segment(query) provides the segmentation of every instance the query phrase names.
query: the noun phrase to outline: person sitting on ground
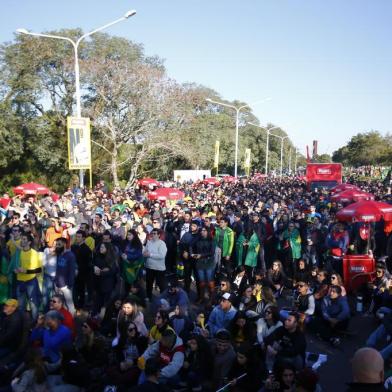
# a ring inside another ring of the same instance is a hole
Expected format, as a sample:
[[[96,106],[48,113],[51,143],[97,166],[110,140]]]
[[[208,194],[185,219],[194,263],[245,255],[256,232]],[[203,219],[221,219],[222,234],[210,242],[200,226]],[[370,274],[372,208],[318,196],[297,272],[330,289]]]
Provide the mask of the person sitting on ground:
[[[190,303],[188,296],[185,290],[180,287],[179,283],[177,278],[172,278],[168,283],[167,287],[159,297],[159,300],[165,299],[168,302],[170,307],[169,309],[170,311],[174,310],[176,306],[180,307],[183,314],[187,313],[189,309]]]
[[[361,348],[355,352],[354,356],[351,362],[352,370],[353,382],[349,384],[347,392],[363,391],[364,392],[368,391],[371,392],[386,391],[383,384],[384,380],[384,360],[378,351],[372,348]]]
[[[266,378],[267,374],[264,364],[258,356],[255,347],[248,342],[243,342],[237,349],[236,359],[233,364],[228,374],[228,379],[230,383],[230,391],[237,392],[247,392],[258,391],[260,388],[264,379]]]
[[[313,294],[316,301],[316,312],[320,312],[321,310],[321,305],[324,298],[328,293],[329,289],[329,283],[328,274],[326,270],[319,270],[317,274],[317,282],[314,288]]]
[[[201,335],[192,334],[187,342],[187,347],[185,353],[185,358],[183,366],[180,372],[181,381],[179,385],[189,387],[194,392],[202,390],[202,388],[211,378],[214,364],[210,347],[208,341]]]
[[[148,332],[147,327],[145,326],[143,313],[138,310],[136,303],[129,299],[125,299],[123,302],[121,311],[119,312],[117,320],[117,334],[115,339],[112,344],[114,347],[118,344],[122,345],[124,341],[127,337],[127,332],[128,326],[130,322],[134,322],[137,326],[138,330],[142,335],[147,336]]]
[[[19,342],[20,337],[22,333],[23,325],[23,318],[22,314],[19,310],[18,305],[18,300],[10,298],[5,301],[2,312],[0,318],[0,359],[6,357],[10,353],[17,349]]]
[[[159,310],[156,314],[154,320],[154,324],[151,328],[148,335],[149,344],[151,344],[157,341],[159,341],[163,333],[168,329],[174,331],[172,327],[170,325],[170,320],[168,312],[164,310]]]
[[[160,360],[156,358],[150,358],[146,361],[144,370],[145,376],[145,381],[139,385],[134,387],[129,390],[129,392],[167,392],[170,390],[160,383],[159,384],[159,380],[161,375],[161,371]]]
[[[295,285],[300,281],[307,281],[307,283],[310,279],[310,274],[309,267],[305,260],[303,259],[299,259],[297,263],[297,265],[295,269],[293,283]]]
[[[232,337],[232,341],[233,341],[236,347],[237,347],[244,342],[249,342],[253,345],[256,341],[256,327],[255,322],[251,318],[247,317],[247,313],[243,311],[238,311],[235,316],[231,321],[228,329]]]
[[[49,305],[50,310],[54,310],[59,312],[63,317],[63,321],[62,324],[70,329],[72,333],[73,337],[75,337],[76,332],[74,319],[72,315],[66,308],[65,300],[63,296],[59,294],[54,294],[56,295],[53,295],[50,301],[50,307]]]
[[[193,327],[191,318],[186,314],[185,314],[183,310],[180,306],[176,306],[173,311],[169,315],[169,322],[171,327],[173,328],[177,335],[183,339],[183,341],[187,341],[190,333]]]
[[[225,329],[221,329],[216,333],[215,338],[212,344],[213,361],[214,365],[213,370],[212,384],[213,390],[217,390],[224,385],[228,374],[235,360],[236,356],[235,350],[231,344],[231,336],[229,332]]]
[[[233,295],[229,293],[224,293],[221,298],[219,305],[215,306],[210,315],[208,321],[208,325],[211,336],[214,336],[218,330],[223,329],[227,329],[231,321],[236,315],[237,311],[232,304],[233,300]]]
[[[297,311],[300,315],[301,322],[308,323],[312,318],[315,312],[315,299],[309,288],[308,282],[299,281],[297,284],[298,291],[298,295],[295,301],[296,307],[297,307]]]
[[[118,346],[115,348],[116,360],[116,365],[108,368],[107,372],[110,384],[114,384],[121,387],[121,390],[128,386],[135,385],[140,375],[140,370],[137,365],[137,360],[145,351],[148,345],[148,341],[146,337],[141,335],[138,331],[135,323],[131,322],[128,327],[127,333],[128,335],[126,340],[123,346]]]
[[[104,367],[108,360],[107,350],[106,343],[104,338],[99,332],[99,323],[97,319],[92,318],[88,318],[82,325],[82,334],[81,341],[79,344],[78,351],[88,365],[90,369],[95,369],[99,368]]]
[[[341,287],[336,285],[331,286],[330,294],[323,300],[321,317],[316,317],[312,326],[314,329],[324,340],[329,341],[335,346],[340,345],[340,340],[337,335],[339,330],[340,331],[347,329],[348,324],[350,317],[350,311],[347,298],[342,296]]]
[[[268,305],[264,312],[264,317],[258,319],[256,323],[257,329],[257,337],[258,341],[262,346],[264,343],[264,339],[268,336],[278,328],[284,325],[282,323],[280,320],[279,310],[276,306]]]
[[[275,260],[272,265],[272,266],[267,272],[267,281],[273,290],[276,296],[280,296],[280,295],[284,288],[286,284],[287,280],[283,267],[282,263],[278,260]]]
[[[141,360],[139,357],[139,363],[144,363],[150,358],[159,358],[161,366],[160,382],[171,385],[176,383],[179,379],[178,374],[183,365],[185,348],[182,339],[178,337],[172,329],[168,329],[163,332],[160,340],[150,345],[142,355]]]
[[[250,285],[246,285],[241,293],[241,294],[239,306],[238,305],[239,310],[244,311],[251,311],[256,312],[257,303],[257,299],[256,298],[253,294],[253,287]]]
[[[287,361],[295,365],[298,370],[303,368],[304,364],[306,347],[306,341],[304,333],[301,330],[299,322],[300,318],[299,314],[295,312],[291,312],[284,322],[284,326],[278,328],[268,336],[264,338],[264,342],[267,349],[267,353],[271,356],[275,357],[275,363],[280,363],[284,361]]]
[[[336,285],[340,287],[342,292],[341,294],[344,298],[346,295],[346,289],[345,289],[342,277],[338,273],[332,272],[331,277],[331,285]],[[331,287],[330,285],[328,294],[330,294]]]
[[[59,362],[61,358],[60,354],[62,349],[72,346],[72,334],[70,329],[62,324],[63,318],[62,314],[55,310],[51,310],[45,314],[45,320],[46,328],[36,328],[32,331],[31,340],[34,341],[40,341],[43,348],[44,356],[48,362],[54,364]]]

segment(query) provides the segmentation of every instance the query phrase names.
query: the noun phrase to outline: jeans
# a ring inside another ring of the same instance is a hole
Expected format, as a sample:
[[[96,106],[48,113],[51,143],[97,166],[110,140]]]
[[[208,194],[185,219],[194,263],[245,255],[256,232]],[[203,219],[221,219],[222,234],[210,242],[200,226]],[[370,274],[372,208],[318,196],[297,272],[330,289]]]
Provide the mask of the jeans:
[[[205,269],[197,269],[196,271],[200,282],[209,282],[214,280],[214,272],[215,268],[213,267]]]
[[[41,299],[41,293],[39,287],[37,278],[34,278],[28,281],[17,281],[16,290],[16,294],[20,309],[23,311],[26,310],[26,303],[29,302],[31,310],[32,318],[33,322],[37,321],[38,313],[38,309],[40,305]]]
[[[45,311],[47,310],[49,306],[49,302],[51,298],[55,292],[54,277],[52,277],[48,275],[44,275],[42,290],[42,299],[43,307]]]
[[[75,309],[73,299],[73,294],[72,289],[67,286],[61,287],[63,288],[56,287],[56,292],[61,293],[64,297],[66,305],[69,311],[72,315],[75,313]]]

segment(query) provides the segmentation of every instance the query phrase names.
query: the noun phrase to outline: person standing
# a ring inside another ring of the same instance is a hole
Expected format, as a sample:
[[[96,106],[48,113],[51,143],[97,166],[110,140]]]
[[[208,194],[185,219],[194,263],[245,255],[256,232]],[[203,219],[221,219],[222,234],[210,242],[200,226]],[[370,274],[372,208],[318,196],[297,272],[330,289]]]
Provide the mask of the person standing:
[[[33,321],[36,322],[38,315],[38,310],[41,300],[41,294],[37,277],[42,271],[42,260],[38,252],[32,248],[33,240],[32,236],[28,234],[22,234],[20,243],[21,247],[18,264],[14,270],[16,274],[16,287],[17,299],[21,309],[26,310],[26,302],[28,301],[30,305]]]
[[[215,236],[215,240],[217,248],[217,252],[221,255],[221,259],[223,263],[223,267],[230,276],[233,270],[231,262],[231,257],[234,245],[235,238],[233,230],[229,226],[230,219],[224,216],[219,223],[219,227],[216,228]]]
[[[78,270],[78,274],[75,279],[74,301],[77,308],[83,308],[85,303],[86,289],[87,289],[90,298],[91,300],[92,294],[92,252],[89,247],[86,243],[86,235],[85,231],[80,230],[76,232],[75,243],[71,246],[71,250],[75,257]]]
[[[68,308],[72,315],[75,311],[75,309],[73,300],[72,289],[74,286],[76,271],[76,260],[75,256],[72,251],[66,249],[66,238],[58,238],[55,243],[56,244],[57,264],[55,280],[56,290],[62,293],[65,299]]]
[[[146,290],[148,299],[151,300],[154,281],[159,286],[160,292],[163,292],[165,288],[165,272],[166,268],[165,264],[165,260],[167,249],[165,242],[159,239],[159,230],[154,228],[151,232],[151,239],[147,241],[147,243],[143,255],[146,259],[145,265],[146,271]]]

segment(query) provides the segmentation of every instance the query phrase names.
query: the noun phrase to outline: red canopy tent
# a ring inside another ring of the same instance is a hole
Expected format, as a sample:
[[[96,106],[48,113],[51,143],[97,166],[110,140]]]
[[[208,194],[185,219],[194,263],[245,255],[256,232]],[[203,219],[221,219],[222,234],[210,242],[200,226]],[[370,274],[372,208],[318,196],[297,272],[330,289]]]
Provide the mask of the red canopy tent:
[[[355,203],[354,203],[347,206],[338,211],[336,215],[336,218],[341,221],[354,222],[377,222],[382,218],[386,221],[392,221],[392,205],[386,203],[373,201],[360,201]]]
[[[148,193],[148,198],[151,200],[158,200],[162,201],[169,200],[179,200],[184,198],[185,196],[184,192],[176,188],[159,188],[154,191]]]
[[[348,190],[356,190],[361,191],[359,190],[361,189],[354,185],[346,183],[341,183],[343,184],[340,184],[331,189],[331,191],[333,194],[341,192]]]
[[[40,194],[42,195],[51,193],[50,189],[43,185],[31,182],[31,183],[22,184],[18,186],[13,188],[13,192],[17,195],[35,195]]]
[[[204,184],[209,185],[219,186],[220,184],[220,180],[218,178],[214,177],[208,177],[210,178],[206,178],[203,180]]]
[[[159,187],[161,185],[160,182],[154,179],[150,178],[145,178],[138,180],[137,183],[140,186],[145,186],[147,187],[151,185],[151,186],[155,186]]]
[[[354,189],[347,189],[347,190],[337,193],[333,194],[331,197],[331,201],[350,203],[365,200],[374,200],[374,195],[370,193],[364,192],[360,190],[359,191]]]

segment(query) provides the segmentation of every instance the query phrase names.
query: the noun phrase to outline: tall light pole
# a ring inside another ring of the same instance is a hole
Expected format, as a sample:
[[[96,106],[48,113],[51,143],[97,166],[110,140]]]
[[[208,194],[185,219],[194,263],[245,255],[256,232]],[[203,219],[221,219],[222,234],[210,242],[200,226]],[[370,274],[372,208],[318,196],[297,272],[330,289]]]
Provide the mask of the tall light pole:
[[[282,177],[283,173],[283,144],[285,139],[290,137],[288,136],[283,136],[283,137],[278,135],[272,134],[271,135],[280,139],[281,141],[281,146],[280,163],[280,177]]]
[[[289,163],[288,167],[289,175],[291,175],[291,165],[292,153],[292,149],[290,146],[289,153]]]
[[[234,177],[237,177],[238,157],[238,150],[239,128],[239,119],[240,111],[246,107],[250,108],[250,106],[259,103],[271,100],[271,98],[267,98],[260,100],[248,105],[243,105],[239,107],[221,102],[215,101],[207,97],[206,101],[215,104],[227,107],[235,110],[236,112],[236,124],[235,145],[235,170]]]
[[[272,130],[277,129],[281,129],[280,127],[276,126],[269,128],[269,129],[253,123],[249,122],[248,123],[248,124],[264,130],[267,131],[266,147],[265,166],[265,173],[267,176],[268,172],[268,168],[269,150],[269,135],[270,135]]]
[[[296,147],[295,150],[295,157],[294,172],[295,177],[297,174],[297,160],[298,152]]]
[[[80,86],[79,65],[78,48],[81,41],[95,33],[105,29],[111,26],[129,18],[136,14],[135,10],[128,11],[120,18],[107,24],[97,28],[81,36],[77,41],[73,41],[71,38],[67,37],[54,35],[50,34],[46,34],[31,32],[23,28],[20,28],[16,30],[17,33],[34,36],[48,38],[63,40],[67,41],[72,44],[74,51],[74,60],[75,82],[75,88],[76,110],[76,117],[81,117],[81,101]],[[83,176],[83,171],[81,168],[79,177],[80,179],[80,186],[82,189],[84,185]]]

